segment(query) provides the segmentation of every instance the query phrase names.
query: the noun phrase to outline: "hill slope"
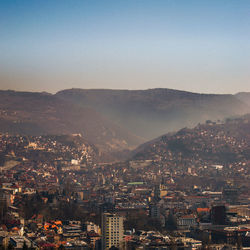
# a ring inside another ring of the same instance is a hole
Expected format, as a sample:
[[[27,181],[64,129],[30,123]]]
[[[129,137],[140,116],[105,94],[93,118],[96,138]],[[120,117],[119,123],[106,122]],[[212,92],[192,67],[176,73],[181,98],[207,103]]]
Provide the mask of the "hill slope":
[[[250,106],[250,92],[241,92],[239,93],[238,93],[234,96],[237,98],[241,101],[245,103],[249,106]]]
[[[106,119],[94,110],[88,107],[77,106],[72,103],[60,99],[53,95],[45,93],[17,92],[13,91],[0,91],[0,132],[7,132],[11,134],[42,135],[51,134],[66,134],[81,133],[87,140],[96,145],[99,149],[107,151],[114,150],[119,150],[137,145],[142,142],[139,137],[134,136],[107,119]]]
[[[119,151],[133,148],[146,141],[168,132],[177,130],[186,126],[193,127],[198,123],[207,120],[215,120],[240,114],[246,113],[248,109],[247,105],[233,95],[215,95],[199,94],[181,91],[166,89],[132,90],[93,90],[73,89],[60,91],[55,95],[44,93],[21,92],[9,91],[0,91],[0,132],[7,132],[11,134],[43,135],[50,134],[66,134],[81,133],[85,139],[96,146],[99,150],[108,152],[113,151]]]
[[[64,100],[67,100],[84,107],[88,106],[96,110],[127,129],[132,133],[149,140],[167,132],[176,130],[187,126],[192,127],[207,120],[215,120],[246,113],[250,110],[248,106],[233,95],[224,95],[202,94],[188,92],[168,89],[130,90],[104,90],[98,89],[94,90],[74,89],[59,91],[56,96]]]
[[[183,166],[202,166],[214,164],[229,165],[227,164],[237,163],[241,164],[244,162],[250,162],[250,115],[246,115],[236,119],[229,119],[224,123],[208,123],[196,126],[194,129],[189,129],[185,128],[174,134],[167,134],[143,145],[134,150],[132,159],[137,160],[152,160],[162,165],[166,165],[174,167]]]

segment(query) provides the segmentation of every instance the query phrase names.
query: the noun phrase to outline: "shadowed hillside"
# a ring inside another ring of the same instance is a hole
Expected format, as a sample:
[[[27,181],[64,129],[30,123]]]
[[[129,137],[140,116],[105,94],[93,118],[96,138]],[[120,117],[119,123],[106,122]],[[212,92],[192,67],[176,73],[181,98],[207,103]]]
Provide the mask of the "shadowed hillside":
[[[242,102],[232,95],[224,95],[200,94],[182,91],[167,89],[131,90],[93,90],[71,89],[58,92],[56,95],[62,99],[67,100],[84,107],[88,106],[96,110],[123,127],[127,129],[132,133],[145,138],[149,140],[167,132],[176,130],[185,127],[192,127],[199,123],[208,120],[215,120],[240,114],[248,113],[248,109],[246,104]]]
[[[250,92],[242,92],[238,93],[234,96],[237,98],[248,105],[249,107],[250,105]]]
[[[94,90],[72,89],[60,91],[55,95],[47,93],[17,92],[13,91],[0,91],[0,132],[7,132],[11,134],[43,135],[50,134],[67,134],[80,133],[87,140],[92,143],[101,151],[121,151],[134,148],[147,140],[157,137],[170,131],[175,131],[184,127],[194,127],[197,123],[209,120],[215,120],[246,113],[248,110],[248,106],[233,95],[216,95],[200,94],[174,90],[166,89],[132,90]]]
[[[0,132],[7,132],[11,134],[43,135],[48,134],[64,134],[81,133],[84,138],[96,145],[99,149],[108,150],[119,150],[137,145],[143,141],[129,133],[101,115],[91,108],[87,107],[76,106],[72,103],[59,99],[55,96],[50,94],[44,93],[18,92],[11,91],[0,91]]]

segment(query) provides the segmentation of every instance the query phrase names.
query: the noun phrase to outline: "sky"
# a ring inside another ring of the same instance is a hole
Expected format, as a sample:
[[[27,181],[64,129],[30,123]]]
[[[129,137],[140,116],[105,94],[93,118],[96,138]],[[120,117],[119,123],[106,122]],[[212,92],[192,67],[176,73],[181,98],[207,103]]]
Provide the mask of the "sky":
[[[250,91],[250,0],[116,0],[0,0],[0,89],[9,89],[27,91],[45,91],[53,93],[62,89],[75,88],[147,89],[152,88],[170,88],[202,93],[236,93],[242,91]]]

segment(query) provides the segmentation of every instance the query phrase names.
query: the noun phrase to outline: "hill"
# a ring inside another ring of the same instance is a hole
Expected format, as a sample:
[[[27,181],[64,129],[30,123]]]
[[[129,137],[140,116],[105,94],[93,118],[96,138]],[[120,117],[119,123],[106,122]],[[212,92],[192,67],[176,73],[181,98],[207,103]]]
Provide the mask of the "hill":
[[[137,148],[133,153],[132,159],[141,161],[150,160],[158,163],[156,164],[171,166],[175,168],[189,166],[204,166],[218,164],[230,166],[232,163],[240,165],[243,162],[250,162],[250,115],[246,115],[242,117],[234,119],[228,119],[223,123],[208,122],[204,124],[200,124],[192,129],[185,128],[180,130],[174,134],[167,134],[160,137]]]
[[[78,135],[55,135],[33,136],[13,135],[13,136],[5,134],[3,135],[0,134],[0,166],[2,166],[2,170],[8,168],[8,162],[12,161],[17,162],[26,159],[25,161],[45,163],[53,163],[58,162],[59,158],[64,160],[60,163],[64,162],[64,165],[69,166],[72,164],[72,159],[77,165],[81,164],[88,165],[99,160],[98,148],[97,150],[94,145],[89,144],[85,139]]]
[[[241,92],[239,93],[238,93],[234,96],[237,98],[241,101],[245,103],[249,106],[250,106],[250,92]]]
[[[98,89],[94,90],[74,89],[60,91],[56,94],[27,92],[5,91],[0,91],[0,132],[12,134],[37,135],[80,134],[88,141],[96,146],[100,152],[105,152],[105,159],[109,159],[109,153],[131,149],[135,148],[138,145],[168,132],[177,130],[184,127],[193,127],[199,123],[208,120],[217,120],[226,117],[231,117],[248,112],[249,108],[243,101],[232,95],[223,95],[203,94],[167,89],[131,90],[107,90]],[[122,154],[118,153],[117,157],[121,158]],[[111,158],[115,157],[113,154]]]
[[[95,145],[101,150],[108,151],[119,150],[137,145],[143,141],[139,138],[131,134],[104,117],[94,110],[88,107],[77,106],[72,103],[58,98],[54,95],[46,93],[19,92],[11,91],[0,91],[0,132],[12,134],[37,135],[57,134],[71,134],[80,133],[87,140]]]
[[[208,120],[216,120],[237,115],[241,115],[249,111],[249,107],[239,99],[232,95],[201,94],[175,90],[167,89],[131,90],[110,90],[94,89],[90,90],[78,89],[71,89],[58,92],[56,96],[61,99],[66,100],[83,107],[89,107],[99,112],[109,119],[130,131],[132,133],[149,140],[170,131],[175,131],[184,127],[193,127],[199,123]]]

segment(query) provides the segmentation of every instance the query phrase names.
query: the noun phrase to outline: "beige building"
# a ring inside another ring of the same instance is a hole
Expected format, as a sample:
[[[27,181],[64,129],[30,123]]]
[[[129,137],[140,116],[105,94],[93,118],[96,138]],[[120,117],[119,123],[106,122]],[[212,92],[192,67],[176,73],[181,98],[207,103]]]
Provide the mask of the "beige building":
[[[118,247],[116,248],[121,248],[123,240],[124,233],[123,222],[124,218],[115,214],[107,213],[103,213],[102,218],[102,249],[104,250],[108,249],[113,246]]]

